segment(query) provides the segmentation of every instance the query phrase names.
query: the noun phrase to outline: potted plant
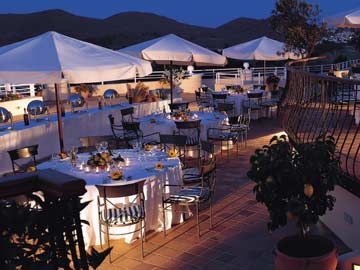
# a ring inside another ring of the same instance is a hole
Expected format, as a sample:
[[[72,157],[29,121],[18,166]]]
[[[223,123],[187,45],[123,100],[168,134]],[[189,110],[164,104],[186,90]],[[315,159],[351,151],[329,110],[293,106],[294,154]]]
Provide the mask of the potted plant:
[[[323,237],[310,234],[310,227],[318,222],[319,218],[334,207],[335,199],[329,192],[333,191],[340,178],[339,160],[335,152],[335,142],[333,138],[321,136],[311,143],[299,144],[295,150],[288,141],[286,135],[271,138],[270,144],[256,150],[250,160],[251,168],[248,172],[248,177],[255,182],[254,192],[257,201],[265,205],[269,213],[270,221],[268,225],[268,230],[273,231],[287,224],[289,220],[296,221],[300,234],[284,238],[277,243],[276,250],[275,264],[277,270],[290,269],[302,269],[335,270],[337,262],[337,255],[335,247],[331,241]]]
[[[75,87],[75,91],[80,94],[81,94],[81,96],[85,99],[86,99],[92,95],[94,91],[94,89],[92,85],[85,84],[81,84]]]
[[[266,81],[268,90],[271,92],[276,91],[278,89],[279,81],[280,83],[280,78],[274,74],[272,74],[272,75],[268,77]]]
[[[147,99],[149,95],[149,87],[147,86],[142,82],[138,82],[135,87],[136,88],[131,88],[130,84],[127,84],[127,92],[126,96],[128,99],[130,104],[131,103],[136,103],[145,102]]]

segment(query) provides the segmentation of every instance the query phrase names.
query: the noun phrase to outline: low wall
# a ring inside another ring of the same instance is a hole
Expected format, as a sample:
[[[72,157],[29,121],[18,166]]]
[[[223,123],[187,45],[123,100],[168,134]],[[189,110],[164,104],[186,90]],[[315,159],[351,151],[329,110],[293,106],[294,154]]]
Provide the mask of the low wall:
[[[41,100],[42,102],[43,98],[41,97],[28,97],[30,98],[25,98],[17,100],[2,102],[0,103],[0,107],[4,107],[5,108],[12,113],[13,116],[15,116],[24,114],[24,109],[26,109],[29,103],[34,100]]]
[[[333,211],[329,211],[326,215],[321,218],[322,222],[330,229],[348,246],[353,249],[360,249],[360,212],[358,207],[360,204],[360,198],[352,194],[343,188],[338,186],[337,186],[332,194],[336,197],[336,202]]]
[[[202,84],[202,74],[195,74],[183,80],[181,84],[177,87],[181,92],[188,93],[192,93],[199,88]],[[125,95],[127,91],[127,83],[120,83],[116,84],[112,84],[94,85],[95,91],[94,95],[97,96],[103,95],[104,92],[108,89],[114,89],[121,95]],[[69,93],[74,93],[76,88],[71,86],[69,90],[65,81],[59,85],[59,90],[60,96],[62,100],[67,100]],[[43,91],[43,96],[45,101],[51,100],[51,101],[55,100],[55,92],[54,85],[48,85],[46,90]],[[158,81],[152,81],[148,82],[143,82],[148,86],[150,90],[157,89],[161,89],[162,87]],[[129,83],[131,87],[135,87],[136,82]]]

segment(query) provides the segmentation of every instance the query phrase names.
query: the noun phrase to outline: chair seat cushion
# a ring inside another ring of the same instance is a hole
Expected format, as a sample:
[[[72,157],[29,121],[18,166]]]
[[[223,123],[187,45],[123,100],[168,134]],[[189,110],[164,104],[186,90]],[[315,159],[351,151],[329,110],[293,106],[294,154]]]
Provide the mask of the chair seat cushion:
[[[138,222],[142,219],[144,219],[145,214],[143,206],[141,205],[135,204],[137,205],[130,205],[120,208],[115,208],[115,207],[107,209],[107,220],[105,214],[105,210],[103,210],[102,214],[102,218],[104,222],[108,223],[110,225],[133,224]]]
[[[183,203],[186,204],[193,203],[206,200],[208,199],[210,195],[210,191],[208,187],[185,187],[179,191],[170,195],[168,199],[164,202],[171,203],[175,203],[179,204]]]

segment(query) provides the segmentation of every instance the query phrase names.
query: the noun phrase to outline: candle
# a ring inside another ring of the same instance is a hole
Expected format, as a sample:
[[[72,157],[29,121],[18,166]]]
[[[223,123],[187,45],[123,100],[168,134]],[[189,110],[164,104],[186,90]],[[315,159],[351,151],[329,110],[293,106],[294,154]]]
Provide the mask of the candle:
[[[85,169],[85,172],[88,173],[90,172],[90,167],[88,165]]]
[[[82,171],[84,169],[83,164],[82,162],[79,167],[79,170]]]
[[[97,165],[95,172],[96,173],[98,174],[99,172],[99,167]]]
[[[130,160],[131,159],[127,158],[125,160],[125,165],[126,167],[130,166]]]
[[[110,167],[109,164],[106,168],[106,172],[110,172]]]

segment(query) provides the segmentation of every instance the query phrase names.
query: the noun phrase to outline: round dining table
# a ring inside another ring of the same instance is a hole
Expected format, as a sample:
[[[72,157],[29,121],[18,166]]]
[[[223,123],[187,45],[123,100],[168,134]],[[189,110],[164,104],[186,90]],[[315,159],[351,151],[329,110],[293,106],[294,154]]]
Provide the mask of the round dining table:
[[[150,133],[158,132],[161,134],[174,134],[177,130],[175,121],[184,121],[180,119],[176,119],[168,113],[164,114],[152,114],[145,116],[140,119],[140,128],[145,135],[152,134]],[[216,112],[195,112],[190,112],[190,118],[185,121],[195,121],[201,120],[200,125],[200,140],[207,140],[207,130],[210,128],[219,128],[227,121],[228,117],[222,113]]]
[[[83,229],[84,241],[87,248],[93,245],[100,245],[99,221],[97,199],[99,193],[95,185],[120,186],[140,182],[145,180],[143,188],[145,199],[145,211],[146,231],[162,231],[163,226],[162,207],[162,194],[164,184],[179,185],[182,183],[182,175],[181,164],[178,158],[168,158],[167,153],[156,150],[147,151],[138,149],[123,149],[112,151],[112,155],[116,157],[120,155],[126,161],[117,164],[116,166],[121,166],[124,175],[122,180],[111,180],[110,173],[107,169],[97,171],[93,169],[86,165],[92,153],[87,153],[79,154],[77,158],[77,165],[73,166],[69,160],[64,161],[59,159],[51,160],[38,165],[38,170],[50,168],[68,174],[73,175],[86,181],[86,188],[87,192],[82,197],[81,202],[86,202],[90,201],[89,205],[80,213],[81,219],[89,221],[89,225],[83,224]],[[139,237],[140,231],[134,232],[139,225],[131,225],[124,227],[110,228],[110,234],[129,234],[123,235],[110,235],[110,239],[114,239],[125,238],[125,242],[129,243]],[[181,215],[173,211],[166,211],[166,224],[168,229],[174,224],[182,222]],[[118,207],[131,203],[134,199],[134,196],[130,197],[111,199]],[[157,170],[154,166],[159,163],[163,164],[163,169]],[[106,239],[103,234],[100,239]],[[170,192],[167,188],[164,192]]]

